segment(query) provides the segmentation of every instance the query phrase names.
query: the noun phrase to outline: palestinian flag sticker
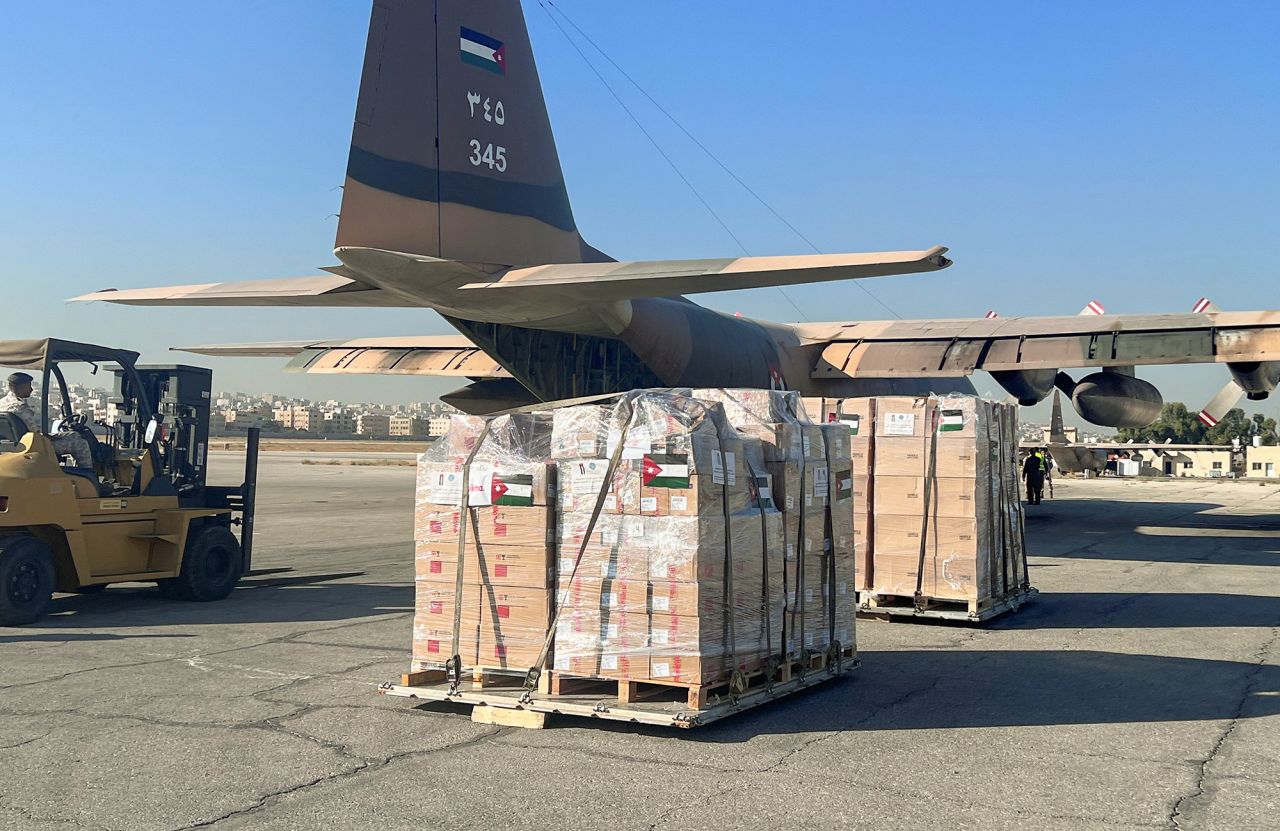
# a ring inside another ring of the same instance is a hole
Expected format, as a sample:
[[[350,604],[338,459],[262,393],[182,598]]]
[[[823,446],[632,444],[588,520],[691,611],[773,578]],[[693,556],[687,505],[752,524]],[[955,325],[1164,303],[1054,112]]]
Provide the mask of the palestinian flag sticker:
[[[516,506],[533,506],[533,474],[511,474],[503,475],[495,472],[492,476],[491,483],[491,504],[495,505]]]
[[[964,414],[962,410],[941,410],[938,432],[942,433],[949,432],[956,432],[964,429]]]
[[[642,480],[643,486],[658,488],[674,488],[689,489],[691,485],[687,454],[663,454],[651,453],[643,457]]]
[[[838,416],[840,421],[849,427],[851,436],[859,436],[861,425],[861,416],[858,414],[846,414]]]

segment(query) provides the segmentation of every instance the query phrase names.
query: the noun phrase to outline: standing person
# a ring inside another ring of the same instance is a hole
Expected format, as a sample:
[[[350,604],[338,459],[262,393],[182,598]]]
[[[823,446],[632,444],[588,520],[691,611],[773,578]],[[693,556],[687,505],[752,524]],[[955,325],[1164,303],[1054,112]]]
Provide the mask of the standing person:
[[[1054,461],[1050,452],[1046,448],[1043,452],[1042,458],[1043,462],[1044,478],[1047,488],[1049,496],[1052,499],[1054,495],[1052,480],[1052,475],[1055,465]]]
[[[1044,470],[1043,461],[1038,451],[1033,451],[1024,462],[1022,468],[1022,477],[1026,484],[1027,494],[1027,502],[1032,505],[1039,505],[1042,501],[1044,482]]]
[[[20,371],[10,375],[7,380],[8,393],[0,399],[0,413],[11,413],[17,415],[23,422],[31,433],[42,433],[39,416],[31,406],[28,400],[33,393],[33,377]],[[93,464],[91,449],[86,439],[75,433],[64,433],[50,438],[56,453],[74,456],[77,467],[92,469]]]

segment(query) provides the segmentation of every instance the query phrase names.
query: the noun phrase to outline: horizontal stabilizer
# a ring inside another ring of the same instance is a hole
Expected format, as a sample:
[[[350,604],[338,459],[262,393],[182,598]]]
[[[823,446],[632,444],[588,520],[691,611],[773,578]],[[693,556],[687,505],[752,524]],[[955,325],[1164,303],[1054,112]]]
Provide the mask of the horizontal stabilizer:
[[[944,256],[947,249],[941,246],[926,250],[876,253],[691,260],[621,262],[547,265],[509,270],[493,281],[469,283],[461,287],[464,292],[487,290],[501,292],[503,296],[562,297],[571,302],[599,302],[648,297],[663,297],[709,292],[792,285],[932,271],[947,267],[952,262]]]
[[[404,305],[404,301],[387,292],[342,276],[327,274],[302,277],[232,282],[196,284],[125,290],[107,289],[72,298],[76,302],[104,301],[118,304],[148,306],[276,306],[351,307],[390,307]]]
[[[368,338],[344,341],[303,342],[272,342],[181,347],[175,350],[217,357],[288,357],[293,359],[287,367],[287,371],[322,374],[367,374],[449,376],[473,378],[509,378],[509,373],[478,347],[461,335]]]

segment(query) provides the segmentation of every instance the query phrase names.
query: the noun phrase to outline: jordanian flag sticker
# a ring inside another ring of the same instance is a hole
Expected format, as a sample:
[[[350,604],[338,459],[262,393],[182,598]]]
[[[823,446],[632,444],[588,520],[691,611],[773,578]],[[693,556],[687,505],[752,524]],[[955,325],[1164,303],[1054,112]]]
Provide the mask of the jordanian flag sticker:
[[[500,75],[505,75],[506,61],[504,42],[465,27],[461,27],[460,38],[461,58],[463,62]]]
[[[642,480],[644,486],[658,488],[678,488],[687,489],[691,487],[687,454],[653,454],[645,454],[643,459]]]
[[[954,432],[963,430],[964,426],[964,414],[962,410],[942,410],[939,424],[939,432]]]
[[[491,504],[495,505],[516,506],[531,506],[533,502],[533,474],[514,474],[502,475],[494,473],[491,482]]]

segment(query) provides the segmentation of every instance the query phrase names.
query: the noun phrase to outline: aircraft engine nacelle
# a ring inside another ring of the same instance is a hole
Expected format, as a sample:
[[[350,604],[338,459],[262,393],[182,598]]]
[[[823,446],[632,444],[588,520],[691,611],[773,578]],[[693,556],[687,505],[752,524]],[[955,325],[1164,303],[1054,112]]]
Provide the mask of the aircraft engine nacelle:
[[[1055,368],[1045,370],[1012,370],[994,371],[990,373],[994,380],[1023,406],[1032,406],[1044,400],[1053,391],[1058,372]]]
[[[1154,385],[1133,376],[1112,372],[1099,372],[1088,376],[1078,382],[1072,392],[1072,403],[1078,413],[1086,420],[1097,425],[1119,428],[1124,427],[1146,427],[1159,417],[1163,404],[1162,395]]]
[[[1228,368],[1234,380],[1245,392],[1250,401],[1265,400],[1280,382],[1280,362],[1250,362],[1248,363],[1229,363]]]

